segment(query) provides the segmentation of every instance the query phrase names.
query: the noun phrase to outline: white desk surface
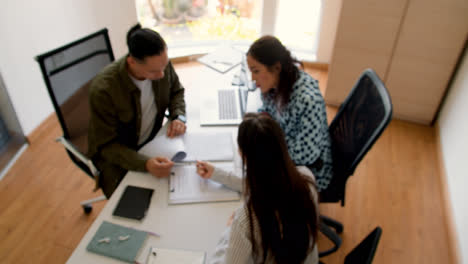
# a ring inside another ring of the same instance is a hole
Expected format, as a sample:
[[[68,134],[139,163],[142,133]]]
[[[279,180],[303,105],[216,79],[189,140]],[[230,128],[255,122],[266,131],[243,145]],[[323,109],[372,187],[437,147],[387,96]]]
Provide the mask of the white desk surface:
[[[72,264],[91,263],[123,263],[115,259],[88,252],[86,247],[100,225],[104,220],[125,226],[158,233],[160,237],[149,236],[137,260],[141,263],[144,262],[150,246],[165,248],[207,251],[207,257],[213,252],[230,216],[241,205],[241,201],[233,202],[224,202],[168,205],[168,179],[158,179],[150,174],[130,171],[125,177],[85,235],[66,263]],[[239,66],[222,75],[202,65],[195,64],[188,67],[183,67],[176,70],[182,83],[186,89],[185,95],[187,106],[187,134],[191,131],[232,131],[234,140],[237,134],[237,127],[199,127],[199,90],[206,86],[210,86],[214,83],[220,83],[220,79],[230,82],[234,74],[238,72]],[[123,191],[127,185],[132,185],[155,189],[146,217],[141,221],[128,219],[112,216],[113,211]],[[255,107],[259,105],[259,92],[257,88],[257,91],[249,94],[250,111],[255,111]],[[240,164],[238,156],[235,152],[237,168]],[[258,101],[252,106],[253,98]]]

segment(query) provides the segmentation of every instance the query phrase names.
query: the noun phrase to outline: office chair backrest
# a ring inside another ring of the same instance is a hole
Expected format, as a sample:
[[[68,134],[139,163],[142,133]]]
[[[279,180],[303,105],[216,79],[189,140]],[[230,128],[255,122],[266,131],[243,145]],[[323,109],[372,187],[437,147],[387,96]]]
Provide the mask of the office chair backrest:
[[[332,144],[332,151],[334,176],[328,188],[321,192],[321,202],[336,202],[340,201],[344,206],[345,191],[345,187],[348,177],[352,175],[356,167],[378,138],[391,120],[392,114],[392,105],[390,97],[387,90],[382,82],[375,72],[370,69],[366,69],[355,84],[350,93],[339,109],[329,128]]]
[[[379,227],[377,227],[345,257],[344,264],[371,264],[373,260],[382,232],[382,229]]]
[[[90,81],[94,78],[97,73],[114,60],[114,56],[110,43],[107,29],[103,29],[99,31],[61,47],[36,57],[41,69],[44,80],[59,121],[63,131],[63,137],[71,143],[83,154],[87,154],[87,141],[89,121],[90,117],[89,108],[88,92]],[[77,165],[91,176],[89,168],[74,156],[71,152],[67,150],[70,157]]]

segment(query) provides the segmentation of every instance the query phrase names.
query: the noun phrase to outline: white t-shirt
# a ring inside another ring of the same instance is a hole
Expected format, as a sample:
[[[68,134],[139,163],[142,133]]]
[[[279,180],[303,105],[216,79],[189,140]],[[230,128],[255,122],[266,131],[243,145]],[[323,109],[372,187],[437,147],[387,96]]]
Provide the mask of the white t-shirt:
[[[134,77],[130,76],[131,79],[136,86],[140,89],[141,93],[140,101],[141,105],[141,113],[142,115],[140,133],[138,143],[138,145],[142,144],[150,135],[155,123],[155,118],[157,113],[157,109],[153,91],[152,86],[152,80],[146,79],[141,81],[134,78]]]

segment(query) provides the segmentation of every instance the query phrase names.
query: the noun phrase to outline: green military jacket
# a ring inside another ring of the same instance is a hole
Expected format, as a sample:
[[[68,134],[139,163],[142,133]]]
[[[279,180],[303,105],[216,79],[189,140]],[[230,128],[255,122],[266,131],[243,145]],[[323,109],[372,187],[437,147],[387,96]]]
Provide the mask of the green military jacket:
[[[140,91],[130,79],[126,64],[126,55],[120,59],[109,65],[98,74],[91,83],[89,96],[91,117],[89,126],[88,143],[88,155],[101,172],[101,176],[119,177],[119,181],[128,170],[145,171],[145,164],[150,157],[137,153],[138,147],[138,139],[140,132],[142,113],[141,115]],[[165,70],[164,78],[152,82],[157,111],[155,126],[150,138],[154,137],[155,133],[161,128],[164,114],[168,108],[171,118],[185,114],[184,88],[180,83],[171,63],[169,63]],[[122,168],[118,172],[107,169],[113,167]],[[123,175],[102,175],[107,173],[115,173]],[[97,186],[102,187],[97,179]]]

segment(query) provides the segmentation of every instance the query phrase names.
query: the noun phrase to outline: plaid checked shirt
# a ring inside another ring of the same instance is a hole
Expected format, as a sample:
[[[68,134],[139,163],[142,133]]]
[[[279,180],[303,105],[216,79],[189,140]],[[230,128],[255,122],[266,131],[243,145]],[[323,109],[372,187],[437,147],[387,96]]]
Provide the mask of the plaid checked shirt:
[[[258,112],[266,112],[279,123],[285,135],[289,154],[293,161],[298,165],[303,165],[310,166],[320,158],[323,165],[319,168],[310,168],[315,175],[318,191],[326,189],[332,177],[332,166],[331,143],[329,134],[325,104],[324,100],[319,89],[318,81],[303,71],[299,71],[299,77],[293,86],[293,90],[288,103],[283,109],[279,110],[277,105],[273,98],[274,89],[271,93],[265,94],[262,98],[263,105]]]

